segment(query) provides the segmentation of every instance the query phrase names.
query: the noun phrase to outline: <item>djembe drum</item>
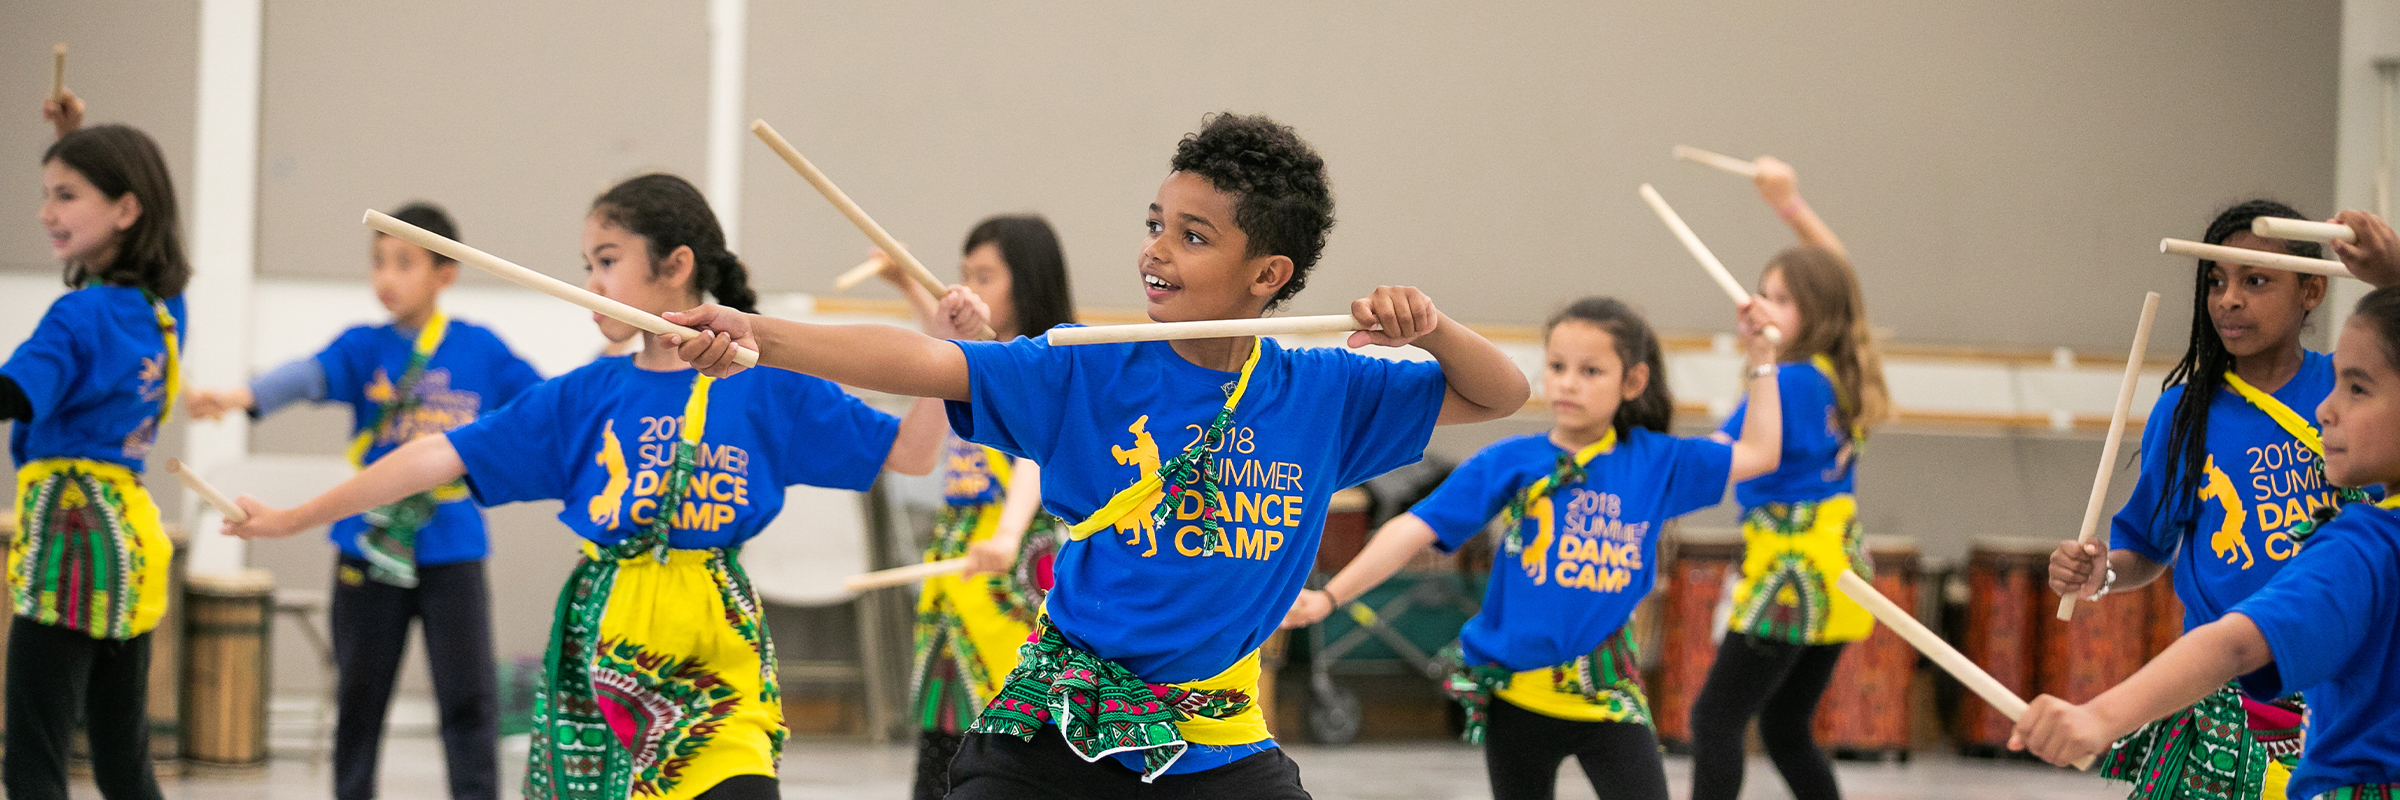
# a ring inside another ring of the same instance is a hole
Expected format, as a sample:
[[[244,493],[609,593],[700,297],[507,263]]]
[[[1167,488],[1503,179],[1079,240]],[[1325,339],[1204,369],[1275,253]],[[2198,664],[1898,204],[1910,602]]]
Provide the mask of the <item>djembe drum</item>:
[[[1839,757],[1875,760],[1906,760],[1911,740],[1909,690],[1919,656],[1914,647],[1880,624],[1865,639],[1846,646],[1815,716],[1814,733],[1817,742]],[[1916,614],[1921,556],[1915,538],[1875,536],[1867,543],[1874,574],[1873,586],[1907,612]]]
[[[266,744],[273,575],[263,570],[251,569],[229,574],[193,574],[187,575],[184,709],[183,746],[185,758],[195,765],[238,768],[264,766],[268,753]]]
[[[1687,747],[1691,739],[1689,712],[1712,666],[1721,626],[1715,611],[1725,595],[1728,574],[1738,576],[1744,543],[1738,530],[1701,531],[1685,528],[1676,539],[1676,553],[1666,572],[1664,604],[1661,613],[1659,644],[1659,676],[1652,691],[1653,716],[1660,740],[1671,748]]]
[[[2055,600],[2047,590],[2048,556],[2057,543],[2041,538],[1983,537],[1972,540],[1968,570],[1969,596],[1961,648],[1965,656],[2018,696],[2030,696],[2037,685],[2040,623],[2035,617],[2055,610]],[[1971,755],[1998,756],[2007,754],[2006,745],[2015,723],[1976,695],[1962,692],[1958,701],[1959,744],[1962,752]],[[2049,612],[2042,611],[2043,600],[2051,600]]]

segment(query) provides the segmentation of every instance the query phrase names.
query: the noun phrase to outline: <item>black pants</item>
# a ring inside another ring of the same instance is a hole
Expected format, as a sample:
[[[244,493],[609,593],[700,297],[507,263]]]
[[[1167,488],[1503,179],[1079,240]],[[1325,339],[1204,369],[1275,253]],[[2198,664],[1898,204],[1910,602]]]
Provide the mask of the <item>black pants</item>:
[[[950,800],[1029,800],[1039,798],[1114,800],[1121,798],[1243,798],[1247,800],[1309,800],[1301,785],[1297,766],[1278,748],[1257,753],[1225,766],[1200,772],[1162,776],[1145,785],[1138,774],[1111,756],[1087,763],[1069,748],[1054,726],[1045,726],[1031,742],[1002,734],[969,733],[952,763]]]
[[[1483,749],[1494,800],[1553,800],[1560,763],[1571,754],[1577,759],[1597,795],[1604,800],[1667,800],[1669,794],[1656,734],[1649,726],[1628,722],[1591,722],[1557,719],[1494,698],[1490,704]]]
[[[1818,702],[1837,665],[1843,645],[1802,645],[1764,640],[1729,632],[1721,643],[1707,679],[1691,709],[1694,778],[1692,800],[1734,800],[1740,793],[1745,763],[1745,731],[1752,717],[1759,720],[1759,732],[1768,753],[1796,800],[1838,800],[1840,795],[1832,767],[1813,739],[1813,722]]]
[[[948,793],[951,785],[950,766],[964,740],[962,735],[927,729],[920,732],[917,768],[911,800],[942,800]]]
[[[451,796],[457,800],[492,800],[498,796],[497,742],[498,706],[487,584],[482,561],[418,567],[419,586],[409,590],[365,579],[366,561],[344,556],[337,565],[331,612],[332,637],[339,674],[337,690],[338,719],[334,743],[335,797],[345,800],[375,798],[377,763],[391,695],[401,664],[411,620],[421,619],[437,705]]]
[[[70,741],[79,719],[86,727],[95,782],[107,800],[155,800],[162,797],[152,769],[147,712],[147,688],[151,640],[148,633],[128,640],[100,640],[76,630],[40,624],[21,617],[12,620],[7,661],[5,755],[0,757],[0,782],[11,800],[64,800],[69,796],[66,770]]]

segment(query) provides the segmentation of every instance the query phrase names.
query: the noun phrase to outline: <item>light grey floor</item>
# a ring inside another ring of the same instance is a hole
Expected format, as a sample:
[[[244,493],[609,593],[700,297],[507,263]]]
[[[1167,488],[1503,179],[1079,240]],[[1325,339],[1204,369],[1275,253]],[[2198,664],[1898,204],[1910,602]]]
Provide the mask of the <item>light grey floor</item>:
[[[1340,748],[1293,746],[1290,754],[1302,767],[1305,784],[1321,800],[1442,800],[1488,797],[1479,752],[1462,744],[1359,745]],[[1910,765],[1839,764],[1839,772],[1847,800],[1953,799],[1958,800],[2113,800],[2126,794],[2119,784],[2043,766],[1920,754]],[[784,756],[782,786],[785,800],[906,798],[913,767],[912,748],[848,743],[796,742]],[[280,757],[266,770],[243,774],[197,774],[161,778],[169,800],[279,800],[326,797],[330,786],[329,768],[311,764],[306,741],[279,741]],[[383,798],[445,798],[439,741],[422,733],[400,733],[387,743],[382,772]],[[1766,761],[1752,760],[1744,800],[1767,800],[1790,797]],[[521,737],[503,747],[505,796],[515,798],[522,773],[523,746]],[[1595,797],[1571,761],[1562,768],[1560,798]],[[1689,787],[1689,759],[1670,756],[1665,763],[1676,797],[1684,797]],[[87,783],[75,788],[75,798],[99,798]]]

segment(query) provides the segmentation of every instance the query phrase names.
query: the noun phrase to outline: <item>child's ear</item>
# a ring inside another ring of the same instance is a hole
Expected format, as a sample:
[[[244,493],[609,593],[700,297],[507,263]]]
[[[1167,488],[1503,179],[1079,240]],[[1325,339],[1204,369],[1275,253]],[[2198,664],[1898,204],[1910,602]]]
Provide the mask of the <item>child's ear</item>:
[[[666,283],[674,283],[685,282],[694,275],[696,257],[692,249],[687,245],[678,247],[655,265],[654,274],[655,280]],[[694,294],[701,294],[701,287],[693,286]]]
[[[2324,276],[2303,274],[2300,286],[2305,311],[2315,311],[2326,297],[2329,288],[2330,278]]]
[[[1254,274],[1248,287],[1253,297],[1272,298],[1290,281],[1294,272],[1294,264],[1287,255],[1271,255],[1249,261]]]
[[[1624,379],[1621,384],[1621,399],[1626,402],[1639,398],[1646,390],[1650,377],[1650,366],[1644,362],[1632,366],[1625,370]]]
[[[114,201],[117,217],[113,222],[115,230],[120,232],[128,230],[138,221],[142,214],[141,200],[136,192],[128,191]]]
[[[461,268],[458,262],[436,257],[434,264],[434,270],[438,284],[437,290],[445,290],[455,285]]]

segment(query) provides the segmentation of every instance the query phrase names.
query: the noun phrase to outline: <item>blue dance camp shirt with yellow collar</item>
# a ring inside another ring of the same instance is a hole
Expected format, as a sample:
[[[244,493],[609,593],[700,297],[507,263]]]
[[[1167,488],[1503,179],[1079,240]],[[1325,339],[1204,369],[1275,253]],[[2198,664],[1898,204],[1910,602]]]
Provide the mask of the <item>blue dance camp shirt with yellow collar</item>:
[[[1722,501],[1732,461],[1731,445],[1635,428],[1611,450],[1589,461],[1584,481],[1559,487],[1550,494],[1548,520],[1529,515],[1521,524],[1525,546],[1520,556],[1497,558],[1481,609],[1460,634],[1468,664],[1502,666],[1518,672],[1563,664],[1590,653],[1623,626],[1656,581],[1656,545],[1665,522]],[[1479,533],[1491,519],[1535,482],[1552,474],[1560,456],[1573,456],[1542,433],[1500,439],[1462,463],[1434,492],[1409,511],[1434,529],[1441,549],[1452,552]]]
[[[558,518],[581,537],[603,546],[619,543],[655,520],[697,372],[688,369],[666,372],[638,369],[629,355],[604,358],[527,390],[508,406],[446,434],[466,466],[466,482],[483,505],[554,498],[567,501]],[[829,381],[775,369],[752,369],[712,383],[691,491],[669,531],[669,545],[676,549],[734,548],[761,531],[782,510],[785,487],[796,483],[864,492],[878,476],[898,431],[898,419],[871,408]]]
[[[419,402],[401,418],[382,421],[363,456],[364,463],[372,463],[411,439],[455,429],[502,407],[543,378],[490,330],[452,318],[413,393]],[[418,331],[388,325],[351,327],[314,357],[326,377],[326,400],[348,404],[353,412],[353,436],[376,422],[411,360]],[[415,561],[428,566],[479,560],[488,556],[489,544],[482,515],[466,497],[438,504],[432,519],[416,533]],[[348,556],[364,558],[357,540],[369,527],[362,515],[338,520],[328,532],[332,541]]]
[[[1262,645],[1306,584],[1334,492],[1422,458],[1447,386],[1437,363],[1380,359],[1331,348],[1288,349],[1265,339],[1250,384],[1216,456],[1220,485],[1230,507],[1221,549],[1203,549],[1198,521],[1173,517],[1155,529],[1148,511],[1131,514],[1085,539],[1068,542],[1058,554],[1047,613],[1070,645],[1118,663],[1151,684],[1193,682],[1221,673]],[[1053,347],[1043,336],[1002,343],[959,342],[969,364],[971,401],[948,403],[950,423],[962,438],[1041,463],[1044,509],[1069,521],[1082,521],[1197,439],[1221,409],[1238,374],[1191,364],[1164,342]],[[1171,774],[1210,768],[1255,751],[1216,752],[1201,747],[1176,762]]]
[[[1777,470],[1739,483],[1735,488],[1736,499],[1745,510],[1768,504],[1812,502],[1855,491],[1855,463],[1844,463],[1841,454],[1849,439],[1840,429],[1838,392],[1830,376],[1810,361],[1793,361],[1778,365],[1777,377],[1783,423],[1781,456]],[[1738,440],[1746,419],[1749,401],[1746,396],[1719,431]]]
[[[32,420],[13,426],[9,453],[18,465],[49,458],[79,458],[114,463],[139,472],[156,439],[159,410],[167,392],[165,343],[155,311],[140,289],[118,286],[90,286],[65,293],[48,308],[31,336],[16,349],[0,371],[22,388],[33,410]],[[176,325],[179,345],[189,339],[184,300],[179,296],[163,300]]]
[[[2262,699],[2302,692],[2308,700],[2306,748],[2285,792],[2291,798],[2313,797],[2349,785],[2400,783],[2400,515],[2367,503],[2353,503],[2308,538],[2305,546],[2269,580],[2230,610],[2248,617],[2264,636],[2273,658],[2269,666],[2242,679],[2243,690]]]
[[[2205,474],[2192,482],[2196,494],[2173,503],[2167,481],[2182,456],[2166,451],[2174,410],[2186,387],[2166,388],[2151,411],[2142,434],[2139,478],[2128,501],[2111,520],[2111,545],[2175,567],[2174,590],[2185,607],[2185,630],[2212,622],[2259,589],[2300,551],[2290,528],[2334,501],[2334,489],[2323,481],[2313,453],[2264,412],[2228,387],[2212,398],[2207,426]],[[2329,355],[2304,351],[2301,368],[2289,381],[2269,394],[2308,421],[2334,387],[2334,375]]]

